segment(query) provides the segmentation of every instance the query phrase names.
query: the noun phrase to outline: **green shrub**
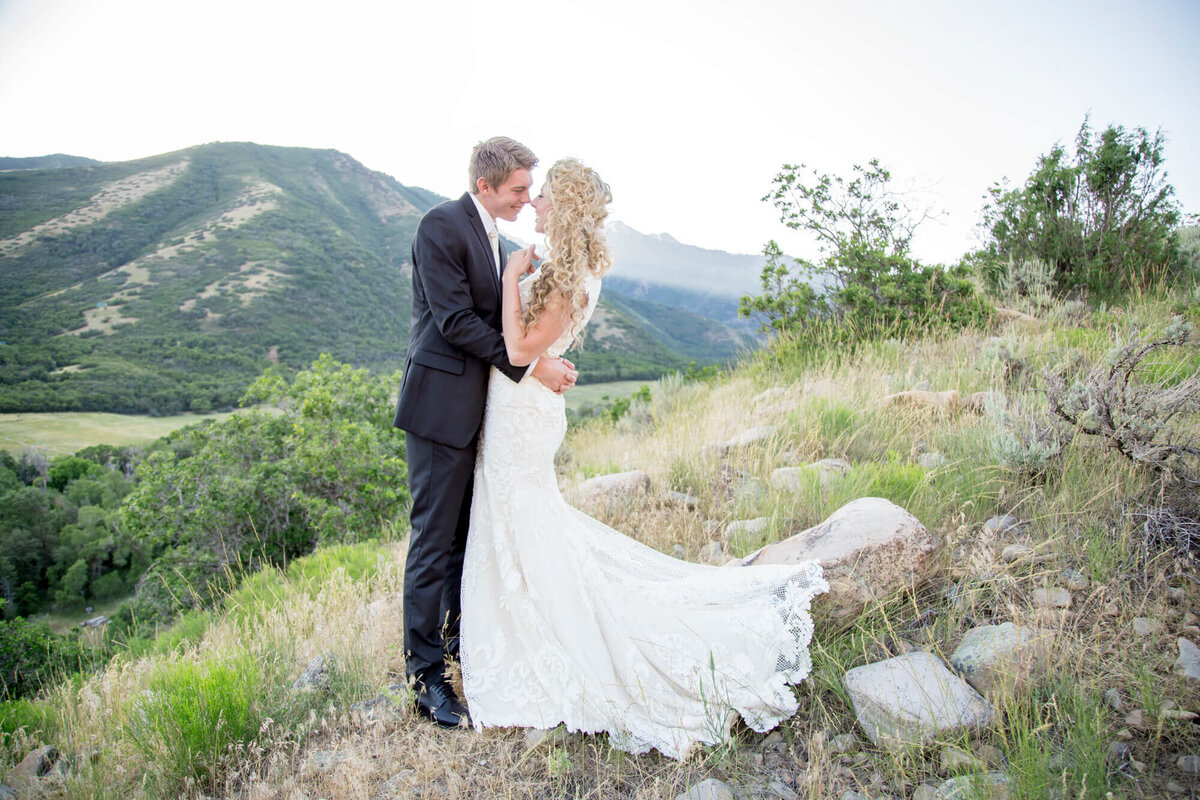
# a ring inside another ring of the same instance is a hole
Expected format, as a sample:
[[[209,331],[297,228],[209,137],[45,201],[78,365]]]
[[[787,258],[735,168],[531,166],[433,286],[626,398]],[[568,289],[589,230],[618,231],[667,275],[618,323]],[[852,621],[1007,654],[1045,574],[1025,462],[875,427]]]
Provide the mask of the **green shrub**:
[[[164,795],[179,791],[190,779],[208,788],[217,782],[220,767],[238,748],[254,741],[263,723],[261,711],[266,685],[263,665],[247,652],[231,657],[198,662],[184,661],[165,665],[149,681],[148,689],[134,702],[124,733],[146,758],[151,778]]]
[[[13,619],[0,621],[0,700],[4,700],[34,696],[44,687],[60,679],[64,674],[92,667],[98,658],[81,642],[77,630],[67,635],[56,635],[46,624],[30,622],[22,617]]]
[[[1188,270],[1180,253],[1181,240],[1173,233],[1182,216],[1163,167],[1165,140],[1163,133],[1111,125],[1095,136],[1086,117],[1076,137],[1073,156],[1059,143],[1041,158],[1022,187],[1010,190],[1003,182],[990,188],[991,199],[984,211],[984,224],[991,236],[982,273],[993,290],[998,289],[1003,262],[1039,259],[1052,267],[1054,284],[1062,291],[1080,289],[1100,298],[1116,297],[1134,286],[1146,286],[1163,267],[1172,278]]]
[[[804,166],[785,165],[775,179],[773,191],[764,198],[775,204],[786,227],[810,232],[820,244],[822,256],[817,264],[796,258],[797,273],[790,272],[778,243],[771,241],[764,247],[765,265],[761,275],[762,295],[742,297],[739,315],[761,317],[764,330],[788,331],[816,344],[845,343],[866,338],[906,335],[941,328],[956,329],[988,321],[992,310],[977,294],[964,264],[949,268],[923,265],[908,255],[914,229],[928,216],[904,207],[903,198],[889,187],[890,173],[874,160],[866,167],[855,164],[851,180],[812,171],[811,178],[801,174]]]

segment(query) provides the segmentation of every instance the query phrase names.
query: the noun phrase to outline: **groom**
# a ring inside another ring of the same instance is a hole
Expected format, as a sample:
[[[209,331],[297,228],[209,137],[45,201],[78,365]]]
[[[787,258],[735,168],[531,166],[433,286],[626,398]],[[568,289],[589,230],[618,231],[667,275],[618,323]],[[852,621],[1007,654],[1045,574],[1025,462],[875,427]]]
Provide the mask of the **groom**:
[[[511,138],[496,137],[475,145],[469,162],[470,192],[432,208],[420,222],[412,247],[413,299],[410,338],[394,426],[405,431],[411,498],[411,528],[404,583],[403,611],[407,676],[414,686],[418,711],[447,728],[470,720],[466,709],[444,677],[444,657],[457,655],[462,569],[468,529],[477,441],[483,415],[490,366],[496,366],[507,378],[518,382],[528,372],[557,393],[572,388],[578,373],[565,359],[541,358],[530,367],[515,367],[508,361],[501,331],[501,273],[505,259],[494,220],[514,221],[529,198],[535,154]]]

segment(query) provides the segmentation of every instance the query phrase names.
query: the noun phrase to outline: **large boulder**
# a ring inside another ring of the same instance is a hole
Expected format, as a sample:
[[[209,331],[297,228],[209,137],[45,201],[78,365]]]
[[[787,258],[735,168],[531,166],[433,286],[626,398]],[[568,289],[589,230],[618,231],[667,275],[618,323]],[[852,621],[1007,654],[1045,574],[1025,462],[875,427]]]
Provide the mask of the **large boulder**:
[[[960,732],[976,730],[990,723],[995,715],[991,705],[962,679],[953,673],[936,657],[925,651],[917,650],[895,658],[849,670],[843,677],[843,684],[850,698],[861,726],[876,745],[891,746],[927,745],[939,738],[955,736]]]
[[[741,566],[760,564],[795,564],[811,560],[819,560],[831,591],[814,599],[813,611],[828,621],[841,622],[857,616],[868,603],[883,599],[912,584],[929,570],[935,543],[929,531],[909,512],[885,499],[867,497],[850,502],[819,524],[780,542],[771,544],[734,563]]]

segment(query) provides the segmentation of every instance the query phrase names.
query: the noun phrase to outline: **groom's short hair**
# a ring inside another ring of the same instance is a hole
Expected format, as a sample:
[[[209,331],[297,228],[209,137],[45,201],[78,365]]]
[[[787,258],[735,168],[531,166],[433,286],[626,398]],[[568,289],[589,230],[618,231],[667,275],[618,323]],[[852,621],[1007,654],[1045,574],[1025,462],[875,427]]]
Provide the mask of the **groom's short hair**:
[[[508,137],[493,137],[475,145],[472,151],[469,165],[470,191],[474,194],[478,194],[478,180],[482,177],[490,188],[498,189],[516,169],[532,169],[537,163],[537,158],[530,149]]]

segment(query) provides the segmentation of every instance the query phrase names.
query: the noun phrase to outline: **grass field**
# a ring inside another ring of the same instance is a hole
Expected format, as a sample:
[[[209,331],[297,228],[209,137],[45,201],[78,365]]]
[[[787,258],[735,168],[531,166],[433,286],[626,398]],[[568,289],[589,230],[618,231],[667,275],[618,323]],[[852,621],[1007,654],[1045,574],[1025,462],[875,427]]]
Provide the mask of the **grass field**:
[[[25,448],[42,448],[52,455],[70,454],[89,446],[98,444],[121,445],[146,443],[187,425],[206,419],[218,419],[228,416],[228,412],[202,415],[193,414],[159,417],[92,412],[57,412],[0,414],[0,447],[18,456]],[[587,384],[576,387],[565,395],[567,407],[577,410],[586,404],[601,402],[607,394],[609,401],[631,395],[641,387],[655,382],[642,380]]]
[[[566,407],[577,410],[586,404],[601,402],[606,394],[609,401],[631,395],[645,385],[653,386],[656,382],[651,380],[637,380],[633,381],[620,381],[579,385],[565,394]]]
[[[68,454],[96,444],[123,445],[145,443],[161,437],[181,427],[206,419],[218,419],[227,416],[229,412],[202,415],[193,414],[159,417],[92,412],[60,412],[56,413],[28,413],[0,414],[0,447],[17,455],[27,448],[42,448],[53,455]]]

